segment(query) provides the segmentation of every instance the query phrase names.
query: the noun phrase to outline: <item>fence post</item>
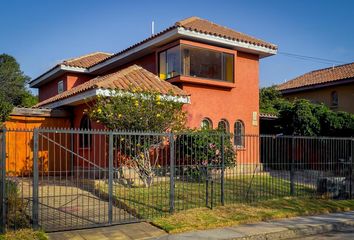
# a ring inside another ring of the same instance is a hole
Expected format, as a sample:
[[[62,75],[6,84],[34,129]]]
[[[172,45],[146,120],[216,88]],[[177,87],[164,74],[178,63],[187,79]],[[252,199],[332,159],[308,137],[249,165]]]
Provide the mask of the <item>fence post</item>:
[[[70,135],[70,152],[71,150],[70,157],[70,166],[71,178],[73,181],[74,173],[74,139],[73,132],[71,132]]]
[[[293,135],[291,138],[291,149],[290,166],[290,195],[294,195],[295,191],[294,184],[294,169],[295,153],[295,139]]]
[[[174,138],[174,134],[172,133],[171,132],[169,136],[170,154],[170,201],[169,206],[170,204],[170,210],[169,208],[170,213],[173,213],[174,211],[175,205],[174,207],[175,189],[175,184],[174,180],[175,170],[175,149]]]
[[[6,130],[7,129],[3,128],[1,134],[1,182],[1,191],[0,189],[1,195],[1,221],[0,232],[3,233],[5,232],[6,218]]]
[[[33,187],[32,206],[32,225],[33,229],[38,229],[38,207],[39,203],[38,188],[38,183],[39,185],[38,178],[38,144],[39,140],[38,137],[39,133],[38,128],[35,128],[33,132]]]
[[[112,207],[113,189],[113,134],[111,131],[109,134],[109,172],[108,189],[109,199],[108,216],[108,220],[111,225],[113,217],[112,212]]]
[[[349,178],[349,198],[352,199],[352,179],[353,169],[353,165],[354,149],[354,139],[351,139],[350,142],[351,142],[350,146],[351,144],[351,149],[350,164],[349,175],[350,173]]]
[[[224,134],[222,134],[221,139],[221,169],[222,167],[221,172],[221,200],[220,198],[222,206],[224,206],[224,176],[225,167],[224,152]]]

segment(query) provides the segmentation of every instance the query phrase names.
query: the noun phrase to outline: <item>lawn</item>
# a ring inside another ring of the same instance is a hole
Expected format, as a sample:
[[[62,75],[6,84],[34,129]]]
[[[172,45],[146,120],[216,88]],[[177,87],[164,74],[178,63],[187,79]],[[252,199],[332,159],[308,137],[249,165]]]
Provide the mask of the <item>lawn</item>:
[[[146,219],[152,219],[169,215],[170,199],[170,182],[166,180],[162,181],[158,181],[150,187],[129,187],[119,184],[114,184],[113,192],[116,202],[138,217]],[[290,185],[289,181],[267,175],[260,174],[255,176],[249,175],[239,176],[225,179],[225,204],[242,203],[248,203],[290,196]],[[188,209],[204,207],[208,206],[209,208],[221,205],[221,187],[220,180],[208,184],[208,203],[206,203],[207,186],[206,182],[192,182],[177,180],[175,183],[175,212]],[[314,193],[314,189],[308,186],[300,185],[295,185],[295,194],[303,196],[312,196]],[[107,193],[108,186],[106,181],[96,182],[95,188],[101,193]]]
[[[274,219],[311,215],[354,210],[354,200],[333,200],[309,198],[282,198],[280,199],[276,199],[246,204],[232,204],[225,206],[218,206],[212,210],[208,208],[198,208],[176,213],[169,216],[153,219],[152,223],[170,233],[176,233],[185,231],[198,230],[221,227],[236,225],[241,224],[252,223]]]
[[[44,232],[40,231],[34,231],[30,229],[20,229],[22,230],[10,231],[9,231],[4,234],[0,234],[0,240],[48,240],[48,238],[46,234]]]

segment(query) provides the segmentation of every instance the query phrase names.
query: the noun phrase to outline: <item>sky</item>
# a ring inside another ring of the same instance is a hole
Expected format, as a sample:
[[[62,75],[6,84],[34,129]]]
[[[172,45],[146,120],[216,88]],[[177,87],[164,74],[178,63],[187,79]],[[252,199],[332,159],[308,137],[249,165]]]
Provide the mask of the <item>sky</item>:
[[[260,60],[260,87],[270,86],[284,82],[309,71],[350,62],[354,62],[354,1],[348,0],[312,0],[281,1],[267,0],[230,1],[222,0],[205,0],[201,1],[185,0],[172,1],[134,0],[125,1],[111,0],[62,0],[58,1],[40,0],[0,0],[0,54],[5,53],[14,56],[20,64],[23,72],[32,78],[36,77],[64,59],[75,57],[95,51],[102,51],[114,53],[126,48],[148,37],[151,33],[151,22],[155,21],[155,33],[172,25],[177,21],[192,16],[198,16],[222,25],[278,45],[279,54]],[[289,56],[289,53],[307,57]]]

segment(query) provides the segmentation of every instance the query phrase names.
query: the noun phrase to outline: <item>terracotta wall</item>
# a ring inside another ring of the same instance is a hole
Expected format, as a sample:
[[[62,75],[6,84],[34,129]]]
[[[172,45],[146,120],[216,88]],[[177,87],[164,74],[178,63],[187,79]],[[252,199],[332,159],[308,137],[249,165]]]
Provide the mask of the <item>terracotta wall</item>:
[[[344,111],[354,113],[354,107],[353,103],[354,95],[354,83],[349,83],[349,84],[333,86],[315,89],[294,93],[284,94],[285,97],[290,99],[301,98],[307,99],[315,103],[323,103],[331,108],[336,111]],[[331,107],[331,95],[332,91],[336,91],[338,95],[338,107]]]
[[[70,120],[66,118],[34,117],[18,116],[10,116],[10,119],[4,124],[7,129],[6,136],[6,168],[9,175],[23,176],[32,175],[33,159],[33,128],[70,128]],[[38,159],[40,174],[46,174],[50,171],[61,169],[66,169],[69,167],[68,162],[68,152],[59,147],[49,140],[51,139],[66,147],[69,145],[68,137],[63,135],[59,137],[52,134],[39,134]]]

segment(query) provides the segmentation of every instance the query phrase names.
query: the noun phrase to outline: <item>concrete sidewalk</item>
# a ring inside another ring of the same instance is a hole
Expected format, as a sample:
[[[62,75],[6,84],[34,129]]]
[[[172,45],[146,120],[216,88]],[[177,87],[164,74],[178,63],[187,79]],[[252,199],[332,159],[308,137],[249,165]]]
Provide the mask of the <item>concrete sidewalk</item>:
[[[354,211],[351,212],[339,213],[305,217],[300,217],[288,219],[251,224],[207,230],[190,232],[172,235],[167,235],[156,238],[162,240],[173,240],[196,239],[194,240],[203,239],[223,240],[230,239],[253,239],[257,240],[266,239],[288,239],[334,231],[346,226],[354,226]]]
[[[108,239],[112,240],[125,239],[147,239],[170,240],[191,240],[208,239],[217,240],[240,239],[288,239],[323,233],[338,230],[344,227],[350,226],[354,226],[354,211],[350,212],[321,215],[316,216],[302,217],[272,221],[221,228],[189,232],[169,235],[162,230],[155,227],[147,223],[138,223],[91,229],[51,233],[48,234],[50,239],[54,240],[58,239],[87,240],[103,240]]]

